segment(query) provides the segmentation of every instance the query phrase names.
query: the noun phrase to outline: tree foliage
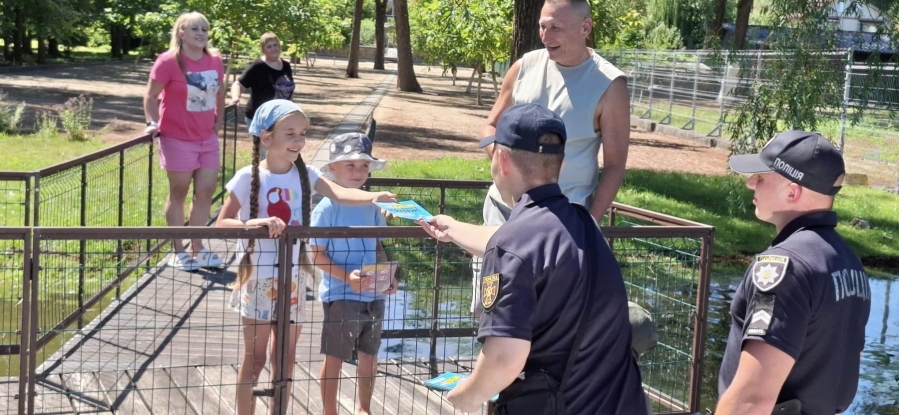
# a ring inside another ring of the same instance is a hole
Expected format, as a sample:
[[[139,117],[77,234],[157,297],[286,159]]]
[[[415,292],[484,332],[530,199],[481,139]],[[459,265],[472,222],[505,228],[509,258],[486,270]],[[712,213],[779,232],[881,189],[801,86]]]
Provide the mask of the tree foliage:
[[[509,59],[511,35],[510,14],[511,0],[483,0],[475,1],[453,0],[415,0],[410,8],[410,17],[412,28],[412,39],[414,50],[430,64],[437,64],[450,69],[460,64],[475,66],[479,65],[491,65],[495,62]]]

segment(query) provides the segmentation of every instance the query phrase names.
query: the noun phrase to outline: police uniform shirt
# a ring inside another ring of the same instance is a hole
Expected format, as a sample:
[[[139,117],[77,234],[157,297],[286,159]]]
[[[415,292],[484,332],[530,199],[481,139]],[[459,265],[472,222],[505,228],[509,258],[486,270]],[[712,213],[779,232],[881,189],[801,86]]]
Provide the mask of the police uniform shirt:
[[[582,323],[586,325],[577,361],[572,367],[564,398],[570,414],[637,414],[646,412],[638,367],[630,351],[631,339],[626,294],[618,264],[595,223],[588,226],[556,184],[549,184],[532,189],[523,195],[514,208],[507,223],[498,230],[488,243],[481,286],[481,316],[478,338],[482,343],[488,337],[509,337],[531,341],[531,349],[525,367],[525,374],[544,369],[560,381],[577,331],[578,316],[585,300],[586,278],[594,277],[593,294]],[[601,246],[593,246],[590,254],[583,251],[587,232],[594,232]],[[586,255],[596,255],[600,270],[599,274],[587,275],[588,264]]]
[[[860,261],[835,230],[837,218],[833,211],[809,213],[793,220],[780,232],[769,249],[757,256],[736,292],[731,306],[732,324],[719,377],[719,394],[723,395],[736,373],[743,345],[746,340],[761,341],[777,348],[796,360],[782,388],[777,403],[799,398],[802,406],[802,414],[815,415],[840,413],[847,409],[856,394],[859,376],[860,354],[863,348],[865,329],[870,309],[870,293],[866,274]]]

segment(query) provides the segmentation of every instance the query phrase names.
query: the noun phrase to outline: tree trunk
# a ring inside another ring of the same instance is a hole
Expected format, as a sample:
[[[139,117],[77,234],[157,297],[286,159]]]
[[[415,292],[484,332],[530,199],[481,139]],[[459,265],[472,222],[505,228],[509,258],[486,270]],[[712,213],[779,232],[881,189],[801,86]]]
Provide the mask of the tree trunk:
[[[14,39],[13,56],[13,63],[19,65],[23,65],[24,55],[24,46],[26,37],[25,34],[26,29],[25,26],[25,10],[21,7],[17,7],[15,13],[15,29],[13,35]]]
[[[708,29],[708,36],[709,36],[715,39],[719,42],[723,41],[724,35],[725,33],[723,27],[724,19],[726,11],[727,0],[714,0],[714,12],[713,19],[710,21]],[[710,47],[714,46],[707,41],[707,45]]]
[[[117,59],[122,57],[122,46],[121,48],[122,37],[120,25],[116,23],[111,23],[109,27],[110,36],[111,58]]]
[[[51,37],[48,41],[48,52],[50,56],[56,58],[56,57],[60,57],[61,54],[59,48],[59,42],[57,38],[53,37]]]
[[[387,0],[375,0],[375,26],[376,48],[374,63],[374,70],[385,70],[385,62],[384,57],[386,48],[385,29]]]
[[[402,91],[409,92],[422,92],[422,88],[419,84],[415,75],[411,45],[410,28],[407,4],[406,0],[394,0],[395,19],[397,40],[398,60],[397,88]]]
[[[738,0],[737,5],[737,13],[734,37],[734,48],[740,50],[744,48],[745,44],[746,36],[748,29],[749,18],[753,7],[753,0]]]
[[[37,61],[38,64],[45,64],[47,55],[46,41],[45,37],[41,36],[37,36],[38,50]]]
[[[13,43],[12,36],[6,36],[3,38],[4,42],[2,48],[2,52],[3,60],[12,61],[12,50],[11,46]]]
[[[511,62],[515,62],[528,52],[543,47],[542,43],[539,36],[539,23],[540,13],[545,0],[514,0],[513,32],[511,56]]]
[[[346,75],[347,78],[359,78],[359,73],[358,69],[359,63],[359,55],[360,31],[363,9],[363,0],[355,0],[355,7],[352,31]]]
[[[25,34],[22,45],[24,54],[29,55],[33,55],[34,53],[32,45],[32,41],[34,37],[33,33],[26,31],[25,30]]]

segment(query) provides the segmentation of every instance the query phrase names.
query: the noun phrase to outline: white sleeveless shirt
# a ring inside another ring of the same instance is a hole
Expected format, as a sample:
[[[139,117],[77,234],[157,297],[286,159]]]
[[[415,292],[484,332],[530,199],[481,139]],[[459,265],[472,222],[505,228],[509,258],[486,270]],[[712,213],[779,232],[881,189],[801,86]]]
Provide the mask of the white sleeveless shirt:
[[[594,191],[598,182],[598,154],[601,143],[601,132],[594,131],[594,116],[598,102],[609,86],[616,79],[626,75],[591,49],[591,56],[585,62],[573,67],[561,66],[550,59],[545,48],[526,53],[520,60],[520,69],[512,94],[513,104],[532,103],[542,105],[561,117],[566,127],[567,138],[564,159],[559,181],[562,191],[572,203],[584,204],[586,200]]]

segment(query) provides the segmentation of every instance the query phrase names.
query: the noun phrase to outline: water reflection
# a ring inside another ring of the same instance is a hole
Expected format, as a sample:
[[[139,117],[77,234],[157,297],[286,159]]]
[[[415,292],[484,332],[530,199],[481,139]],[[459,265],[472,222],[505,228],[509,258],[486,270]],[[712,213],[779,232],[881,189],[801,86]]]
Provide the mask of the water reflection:
[[[870,278],[871,296],[871,312],[866,328],[866,344],[861,363],[861,376],[858,393],[852,405],[845,415],[899,415],[899,280],[881,279]],[[730,280],[713,283],[711,287],[708,329],[709,335],[704,373],[703,394],[703,407],[714,408],[717,397],[717,376],[730,325],[729,306],[740,279],[736,278]]]

